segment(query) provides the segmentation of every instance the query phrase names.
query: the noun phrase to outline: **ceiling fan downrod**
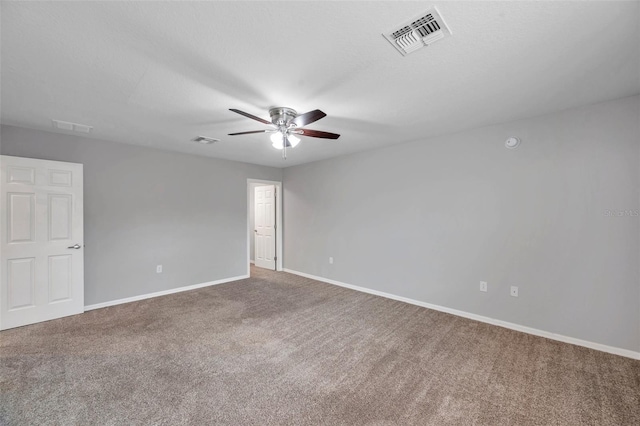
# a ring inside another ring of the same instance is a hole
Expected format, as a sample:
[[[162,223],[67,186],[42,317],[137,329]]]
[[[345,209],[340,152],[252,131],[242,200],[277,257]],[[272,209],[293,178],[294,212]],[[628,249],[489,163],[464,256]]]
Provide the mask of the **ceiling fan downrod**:
[[[295,126],[293,120],[298,116],[297,112],[293,109],[285,107],[274,107],[269,110],[272,123],[277,127],[282,136],[282,143],[283,147],[282,150],[283,159],[286,159],[286,154],[287,148],[290,144],[288,137],[288,129]]]

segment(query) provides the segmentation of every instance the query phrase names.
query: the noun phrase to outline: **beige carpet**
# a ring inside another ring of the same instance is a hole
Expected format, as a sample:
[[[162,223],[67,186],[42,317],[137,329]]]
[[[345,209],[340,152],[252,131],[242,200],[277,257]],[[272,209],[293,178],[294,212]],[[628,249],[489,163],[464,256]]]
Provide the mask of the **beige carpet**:
[[[0,333],[0,423],[10,425],[116,425],[195,424],[263,425],[278,424],[303,425],[448,425],[472,424],[485,425],[636,425],[640,424],[640,362],[540,338],[430,310],[305,279],[293,275],[253,269],[251,279],[93,311],[84,314]]]

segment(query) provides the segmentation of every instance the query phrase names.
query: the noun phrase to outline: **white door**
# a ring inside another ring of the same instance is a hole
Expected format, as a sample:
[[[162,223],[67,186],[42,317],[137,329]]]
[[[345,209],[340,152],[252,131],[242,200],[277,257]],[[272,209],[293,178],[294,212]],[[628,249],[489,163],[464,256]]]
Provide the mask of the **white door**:
[[[8,156],[0,156],[0,184],[1,188],[0,209],[1,234],[0,251],[0,329],[7,329],[84,312],[83,248],[83,165],[78,164]]]
[[[255,237],[255,266],[271,269],[275,269],[275,252],[276,242],[275,237],[276,233],[275,231],[276,217],[275,213],[276,205],[275,185],[268,185],[255,187],[255,203],[254,207],[255,225],[254,229]]]

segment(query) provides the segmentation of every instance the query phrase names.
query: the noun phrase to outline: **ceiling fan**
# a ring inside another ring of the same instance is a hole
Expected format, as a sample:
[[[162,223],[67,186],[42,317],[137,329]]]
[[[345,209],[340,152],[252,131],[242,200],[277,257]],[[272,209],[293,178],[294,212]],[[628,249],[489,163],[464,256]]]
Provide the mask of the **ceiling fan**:
[[[295,110],[285,107],[274,107],[269,110],[271,122],[237,109],[229,109],[236,113],[271,126],[271,128],[263,130],[249,131],[229,134],[230,136],[260,133],[274,133],[271,135],[272,147],[283,150],[283,158],[286,159],[286,149],[295,147],[301,140],[296,135],[330,139],[337,139],[341,136],[338,134],[315,130],[305,129],[301,127],[319,120],[327,115],[318,109],[299,115]]]

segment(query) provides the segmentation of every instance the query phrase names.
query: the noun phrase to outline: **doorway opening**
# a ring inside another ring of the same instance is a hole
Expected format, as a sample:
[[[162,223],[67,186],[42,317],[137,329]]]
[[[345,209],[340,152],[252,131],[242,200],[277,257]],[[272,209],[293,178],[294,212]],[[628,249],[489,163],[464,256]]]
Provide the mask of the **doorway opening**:
[[[283,270],[282,253],[283,234],[282,229],[282,182],[257,179],[247,179],[247,275],[251,273],[251,264],[260,267],[279,271]]]

